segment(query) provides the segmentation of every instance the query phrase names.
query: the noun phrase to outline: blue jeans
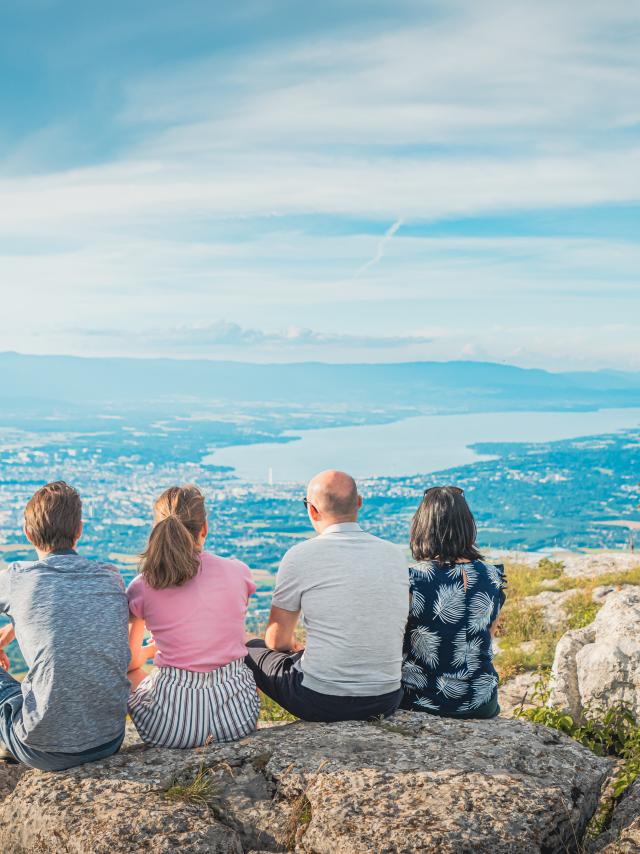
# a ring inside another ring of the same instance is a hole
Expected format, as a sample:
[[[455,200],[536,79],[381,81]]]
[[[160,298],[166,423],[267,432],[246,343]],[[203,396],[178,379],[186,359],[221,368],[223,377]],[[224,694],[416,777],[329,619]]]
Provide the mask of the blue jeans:
[[[47,752],[34,749],[19,741],[13,732],[13,721],[22,709],[23,700],[20,683],[0,667],[0,740],[18,761],[30,767],[45,771],[53,771],[64,770],[75,766],[109,757],[118,751],[124,739],[124,733],[108,743],[77,753],[69,753]]]

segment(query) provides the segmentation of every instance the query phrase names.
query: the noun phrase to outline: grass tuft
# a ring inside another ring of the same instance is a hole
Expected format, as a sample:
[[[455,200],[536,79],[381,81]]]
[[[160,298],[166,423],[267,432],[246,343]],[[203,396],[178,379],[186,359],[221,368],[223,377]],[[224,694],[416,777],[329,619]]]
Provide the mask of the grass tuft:
[[[209,807],[219,804],[220,799],[218,793],[218,789],[211,777],[210,770],[201,765],[193,777],[187,773],[173,779],[164,791],[165,797],[172,800]]]
[[[311,820],[312,816],[312,810],[310,802],[304,792],[296,798],[292,804],[291,811],[288,818],[285,830],[285,845],[288,850],[293,851],[296,847],[301,832]]]

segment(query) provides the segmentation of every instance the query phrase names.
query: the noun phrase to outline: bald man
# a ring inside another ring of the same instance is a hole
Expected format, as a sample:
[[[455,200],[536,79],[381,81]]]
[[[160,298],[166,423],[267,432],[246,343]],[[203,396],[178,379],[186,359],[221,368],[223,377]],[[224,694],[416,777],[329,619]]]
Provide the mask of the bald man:
[[[401,684],[402,647],[409,606],[409,585],[407,564],[399,548],[362,530],[356,521],[362,504],[354,479],[343,471],[324,471],[310,481],[304,502],[310,520],[318,536],[293,547],[285,555],[279,567],[265,640],[249,641],[247,661],[259,688],[291,713],[304,720],[317,721],[357,720],[390,715],[398,708],[402,697]],[[296,643],[295,632],[301,612],[306,635],[306,649]]]

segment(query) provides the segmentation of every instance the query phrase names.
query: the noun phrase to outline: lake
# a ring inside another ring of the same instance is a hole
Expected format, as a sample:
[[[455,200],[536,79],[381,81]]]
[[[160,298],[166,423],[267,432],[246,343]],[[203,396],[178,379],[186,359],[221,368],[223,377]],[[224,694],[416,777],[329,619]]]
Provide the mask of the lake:
[[[381,476],[405,476],[430,473],[490,458],[476,453],[468,446],[481,442],[547,442],[607,433],[640,426],[640,408],[579,412],[516,412],[421,416],[387,424],[329,428],[284,433],[297,439],[283,444],[270,442],[221,448],[207,455],[203,463],[231,466],[242,480],[255,483],[269,482],[270,470],[273,482],[305,482],[317,472],[327,468],[345,469],[358,478]]]

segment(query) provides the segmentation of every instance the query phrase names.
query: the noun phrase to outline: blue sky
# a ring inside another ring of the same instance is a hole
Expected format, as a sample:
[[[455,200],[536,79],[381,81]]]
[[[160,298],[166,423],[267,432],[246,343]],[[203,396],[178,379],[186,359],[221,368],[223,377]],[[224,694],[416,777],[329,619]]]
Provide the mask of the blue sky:
[[[488,359],[553,369],[640,368],[640,6],[626,2],[471,2],[246,2],[65,2],[8,0],[0,6],[0,350],[51,353],[190,356],[260,360],[378,361],[459,358]]]

